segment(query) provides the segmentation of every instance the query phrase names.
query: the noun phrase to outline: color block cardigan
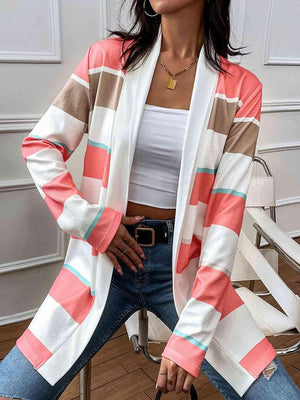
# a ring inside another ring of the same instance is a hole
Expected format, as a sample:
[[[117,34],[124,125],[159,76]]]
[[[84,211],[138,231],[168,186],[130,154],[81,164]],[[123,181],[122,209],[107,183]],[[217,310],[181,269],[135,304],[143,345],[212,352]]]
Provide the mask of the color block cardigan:
[[[44,378],[53,385],[69,370],[87,345],[101,317],[107,297],[113,270],[112,262],[105,253],[119,226],[122,216],[126,212],[130,172],[139,125],[159,54],[162,35],[160,26],[158,38],[144,62],[133,71],[122,71],[120,61],[122,41],[115,37],[106,38],[90,45],[82,59],[46,112],[22,143],[22,154],[38,190],[62,230],[71,235],[64,264],[30,325],[16,341],[18,348]],[[255,322],[242,300],[232,286],[230,276],[238,243],[247,193],[253,170],[253,162],[260,122],[262,94],[262,84],[252,72],[219,56],[221,64],[232,75],[225,75],[216,71],[206,62],[203,45],[199,55],[184,140],[178,187],[172,252],[173,296],[179,320],[162,353],[197,378],[204,358],[224,377],[241,396],[276,355],[276,351]],[[76,149],[85,134],[88,135],[80,191],[75,185],[65,163]]]

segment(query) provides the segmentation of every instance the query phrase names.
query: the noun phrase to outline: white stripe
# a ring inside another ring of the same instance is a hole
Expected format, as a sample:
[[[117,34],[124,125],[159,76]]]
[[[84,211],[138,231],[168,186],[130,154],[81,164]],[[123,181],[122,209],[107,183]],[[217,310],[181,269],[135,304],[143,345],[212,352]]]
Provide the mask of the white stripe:
[[[78,194],[74,194],[65,200],[62,214],[58,217],[57,222],[61,228],[63,230],[67,233],[72,234],[79,237],[84,237],[85,234],[94,220],[96,216],[100,206],[97,204],[89,204],[85,199],[81,198]]]
[[[116,114],[116,111],[112,109],[104,107],[95,106],[93,112],[93,117],[90,124],[89,129],[89,139],[94,141],[99,142],[107,146],[111,145],[110,144],[110,138],[113,126],[114,119]]]
[[[231,353],[228,353],[224,347],[220,345],[214,337],[206,353],[205,359],[211,364],[212,364],[219,374],[221,374],[224,379],[229,382],[238,394],[242,397],[251,384],[257,379],[252,375],[243,367],[238,363]],[[241,324],[240,320],[238,323]]]
[[[233,122],[235,123],[240,122],[252,122],[258,126],[259,128],[260,124],[260,120],[259,122],[255,117],[243,117],[239,118],[234,118]]]
[[[124,72],[119,70],[113,69],[105,66],[102,66],[98,67],[89,69],[89,75],[95,74],[102,71],[124,78],[125,76]]]
[[[242,192],[243,194],[247,194],[249,186],[251,181],[253,170],[253,162],[251,157],[247,155],[241,153],[237,153],[225,152],[222,157],[218,167],[218,169],[214,183],[212,189],[218,189],[218,188],[234,190],[238,192]]]
[[[93,265],[93,260],[91,256],[92,250],[92,246],[85,241],[77,239],[70,237],[69,244],[66,255],[67,261],[64,262],[72,267],[89,282],[91,282]]]
[[[32,177],[36,185],[40,187],[48,183],[53,179],[66,172],[65,163],[59,150],[52,148],[46,148],[36,152],[27,157],[27,166]]]
[[[197,213],[194,230],[194,234],[201,240],[202,240],[202,235],[205,217],[207,209],[207,204],[202,202],[198,202],[197,209]]]
[[[217,132],[211,129],[206,129],[203,137],[202,144],[199,148],[196,158],[196,166],[199,167],[213,169],[217,168],[221,158],[226,140],[227,139],[227,135]]]
[[[227,316],[220,320],[215,333],[216,340],[233,354],[239,361],[265,337],[262,331],[258,330],[256,324],[245,304],[243,304],[230,312]],[[245,335],[245,331],[252,334]]]
[[[204,345],[208,346],[211,340],[217,324],[222,314],[216,310],[213,306],[205,302],[194,299],[196,298],[191,297],[188,301],[180,314],[180,318],[177,323],[175,329],[177,329],[183,333],[191,336]]]
[[[183,230],[182,237],[182,242],[189,244],[191,243],[194,229],[194,224],[196,219],[197,211],[197,205],[188,205],[187,209],[186,218],[186,223]]]
[[[220,98],[227,101],[227,102],[232,103],[237,102],[239,101],[239,97],[235,97],[229,98],[231,97],[226,97],[226,95],[225,94],[217,93],[216,93],[215,97]]]
[[[43,199],[47,196],[46,195],[41,188],[41,186],[40,188],[37,184],[36,187],[38,191]]]
[[[102,182],[103,181],[95,178],[94,178],[83,176],[82,177],[80,191],[85,199],[90,203],[94,204],[98,204],[99,202],[99,196],[101,188]]]
[[[64,143],[72,152],[76,149],[80,142],[86,126],[85,122],[81,121],[78,119],[52,104],[38,122],[30,133],[51,141],[55,141]]]
[[[89,83],[85,81],[73,73],[72,75],[71,73],[71,78],[72,78],[79,83],[84,86],[88,89],[90,88],[90,87]]]
[[[209,227],[204,228],[203,232],[203,236],[202,249],[199,261],[199,265],[204,265],[212,267],[221,271],[225,273],[230,276],[234,261],[236,253],[236,251],[232,251],[238,246],[238,235],[232,230],[221,225],[213,224]]]
[[[45,345],[50,352],[55,352],[74,331],[79,325],[69,314],[65,309],[48,294],[47,295],[37,312],[34,319],[31,322],[28,327],[33,334]],[[48,329],[50,325],[52,329]]]

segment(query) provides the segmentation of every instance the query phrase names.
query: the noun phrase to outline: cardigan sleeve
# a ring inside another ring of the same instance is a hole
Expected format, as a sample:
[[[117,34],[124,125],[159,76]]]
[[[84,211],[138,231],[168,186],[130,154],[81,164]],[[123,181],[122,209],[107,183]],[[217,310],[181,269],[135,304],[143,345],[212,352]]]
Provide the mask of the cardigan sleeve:
[[[119,226],[122,217],[122,213],[111,208],[89,203],[75,185],[71,175],[67,168],[65,163],[79,145],[84,135],[88,130],[89,114],[92,108],[91,103],[89,72],[89,64],[91,45],[87,50],[79,63],[45,113],[22,143],[21,151],[27,167],[39,192],[62,230],[69,234],[85,240],[100,252],[104,253],[115,234]]]
[[[198,377],[204,357],[220,320],[233,311],[235,307],[230,289],[231,283],[230,277],[235,257],[241,228],[248,189],[250,185],[253,169],[254,157],[259,130],[262,99],[262,83],[259,81],[254,90],[252,88],[244,101],[240,98],[233,122],[226,139],[222,155],[216,173],[208,203],[204,223],[201,252],[196,275],[192,289],[191,296],[180,313],[179,319],[161,355],[173,361],[193,376]]]

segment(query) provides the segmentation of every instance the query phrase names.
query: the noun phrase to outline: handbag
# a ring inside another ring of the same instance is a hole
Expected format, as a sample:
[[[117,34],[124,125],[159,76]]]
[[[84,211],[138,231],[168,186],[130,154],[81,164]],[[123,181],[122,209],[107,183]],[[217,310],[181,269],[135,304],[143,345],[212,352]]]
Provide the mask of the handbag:
[[[198,400],[198,398],[196,390],[193,384],[191,384],[190,391],[190,396],[191,400]],[[161,398],[162,391],[159,389],[156,394],[155,400],[160,400]]]

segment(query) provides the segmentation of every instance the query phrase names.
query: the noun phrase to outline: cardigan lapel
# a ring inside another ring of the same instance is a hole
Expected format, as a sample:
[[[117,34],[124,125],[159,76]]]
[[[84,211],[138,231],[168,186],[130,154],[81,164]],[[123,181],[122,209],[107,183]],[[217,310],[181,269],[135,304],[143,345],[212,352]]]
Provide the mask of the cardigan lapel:
[[[157,39],[143,64],[133,71],[126,71],[114,122],[112,132],[111,146],[112,150],[111,157],[111,163],[107,193],[106,205],[125,213],[127,205],[130,174],[139,127],[161,47],[162,32],[160,26]],[[195,77],[191,100],[184,137],[181,164],[178,185],[173,243],[173,276],[176,270],[178,250],[183,227],[185,214],[188,206],[189,197],[192,186],[192,179],[195,173],[196,166],[195,164],[197,152],[206,128],[215,94],[219,74],[205,61],[204,46],[202,46],[199,56]]]
[[[196,70],[190,105],[184,137],[181,164],[179,176],[177,192],[176,211],[173,241],[173,279],[176,271],[178,252],[182,234],[186,220],[185,216],[188,208],[190,196],[197,167],[196,162],[197,151],[201,151],[202,145],[207,128],[208,122],[210,116],[213,103],[219,75],[217,71],[212,68],[205,60],[204,46],[202,46],[200,52]],[[203,157],[209,157],[208,154]]]
[[[161,39],[161,27],[157,39],[143,64],[132,71],[126,71],[121,91],[118,105],[112,130],[111,147],[111,163],[109,175],[109,183],[107,189],[107,203],[106,205],[125,213],[127,207],[130,175],[131,167],[134,155],[138,131],[147,97],[149,91],[157,60],[160,52]]]

